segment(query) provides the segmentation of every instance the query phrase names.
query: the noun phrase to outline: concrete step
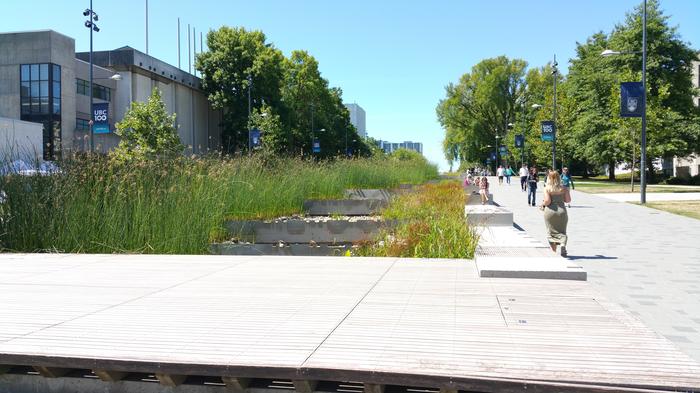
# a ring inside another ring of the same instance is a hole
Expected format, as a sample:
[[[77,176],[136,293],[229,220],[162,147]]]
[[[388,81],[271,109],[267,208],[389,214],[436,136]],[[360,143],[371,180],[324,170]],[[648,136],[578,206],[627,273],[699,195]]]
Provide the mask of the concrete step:
[[[339,244],[335,245],[329,244],[300,244],[296,243],[292,244],[284,243],[271,244],[235,243],[215,243],[210,245],[210,253],[216,255],[270,255],[293,256],[345,256],[347,252],[354,247],[350,244]]]
[[[312,242],[321,243],[353,243],[372,240],[377,236],[382,229],[392,227],[397,224],[396,220],[384,221],[377,217],[353,217],[343,219],[321,218],[309,219],[295,218],[272,221],[225,221],[225,226],[231,235],[242,241],[254,243],[271,243],[275,244],[279,242],[290,243],[308,243]]]
[[[544,279],[574,280],[587,281],[587,273],[582,267],[575,263],[564,258],[558,257],[488,257],[476,257],[475,261],[480,277],[503,278]]]
[[[466,218],[467,223],[473,226],[502,226],[513,227],[513,212],[505,208],[493,205],[479,205],[466,205],[464,213]]]
[[[303,208],[306,213],[313,216],[328,216],[332,215],[355,216],[366,216],[376,214],[383,208],[389,204],[386,199],[344,199],[342,200],[308,200],[304,202]]]

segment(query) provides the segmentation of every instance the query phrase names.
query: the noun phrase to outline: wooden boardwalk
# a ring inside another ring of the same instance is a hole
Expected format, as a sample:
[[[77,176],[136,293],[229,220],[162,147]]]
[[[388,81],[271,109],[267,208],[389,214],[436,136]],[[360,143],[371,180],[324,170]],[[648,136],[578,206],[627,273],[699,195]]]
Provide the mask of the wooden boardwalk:
[[[74,369],[91,369],[104,380],[118,380],[130,373],[156,373],[162,384],[175,386],[189,376],[221,377],[234,391],[246,388],[254,378],[291,380],[299,393],[314,391],[318,381],[362,381],[366,392],[379,393],[385,385],[415,386],[453,391],[527,391],[700,390],[700,365],[616,305],[600,297],[586,282],[479,278],[472,262],[448,260],[415,260],[384,258],[182,256],[1,254],[0,259],[0,374],[28,365],[47,376],[60,376]]]

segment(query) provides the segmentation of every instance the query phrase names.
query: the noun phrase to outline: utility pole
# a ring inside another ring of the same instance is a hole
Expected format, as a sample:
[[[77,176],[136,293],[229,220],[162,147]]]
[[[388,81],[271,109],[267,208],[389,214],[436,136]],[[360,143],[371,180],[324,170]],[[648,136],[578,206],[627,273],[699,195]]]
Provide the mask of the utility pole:
[[[556,170],[557,167],[556,162],[556,146],[557,132],[558,132],[556,123],[557,107],[557,88],[558,70],[557,68],[558,64],[556,60],[556,55],[554,55],[553,69],[552,74],[554,79],[553,86],[553,117],[554,129],[552,143],[552,169]]]
[[[642,63],[642,75],[643,101],[644,109],[642,115],[641,145],[640,164],[640,180],[641,204],[646,204],[646,188],[647,182],[646,175],[647,153],[646,123],[647,103],[646,71],[647,55],[647,40],[646,36],[647,14],[647,1],[644,0],[643,17],[643,34]]]

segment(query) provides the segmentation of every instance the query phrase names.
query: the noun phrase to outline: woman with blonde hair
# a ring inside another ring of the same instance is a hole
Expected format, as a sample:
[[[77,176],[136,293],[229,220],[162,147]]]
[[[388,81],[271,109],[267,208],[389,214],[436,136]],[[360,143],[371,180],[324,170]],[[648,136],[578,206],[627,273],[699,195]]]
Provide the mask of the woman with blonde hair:
[[[559,173],[555,170],[551,170],[547,177],[547,181],[544,193],[544,202],[540,209],[544,210],[544,217],[548,232],[548,240],[552,251],[556,252],[558,244],[561,248],[561,256],[566,257],[567,253],[566,247],[567,243],[567,233],[568,215],[566,205],[571,202],[571,197],[568,188],[562,186]]]

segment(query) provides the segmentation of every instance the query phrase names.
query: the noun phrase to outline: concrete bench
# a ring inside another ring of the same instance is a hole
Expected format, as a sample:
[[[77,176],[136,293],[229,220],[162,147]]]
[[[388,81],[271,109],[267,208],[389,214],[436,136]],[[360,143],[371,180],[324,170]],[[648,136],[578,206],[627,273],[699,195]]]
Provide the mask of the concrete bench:
[[[465,216],[467,223],[473,226],[508,226],[512,227],[513,223],[513,212],[502,207],[491,205],[465,205]]]

